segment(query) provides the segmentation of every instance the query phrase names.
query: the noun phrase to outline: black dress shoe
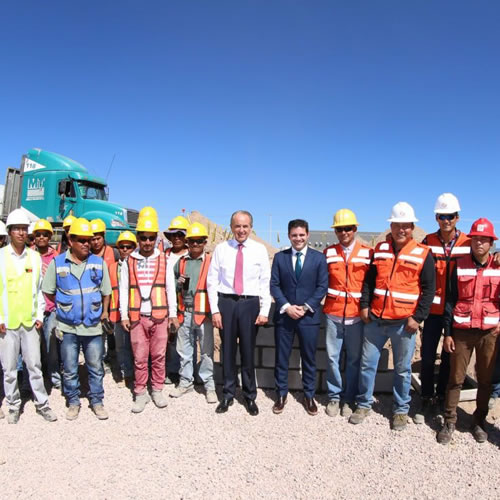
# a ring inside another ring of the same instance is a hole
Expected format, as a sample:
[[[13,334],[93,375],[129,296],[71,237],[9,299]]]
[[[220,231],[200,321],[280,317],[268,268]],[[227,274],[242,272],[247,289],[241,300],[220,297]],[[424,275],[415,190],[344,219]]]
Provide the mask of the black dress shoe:
[[[279,396],[272,409],[272,410],[274,414],[278,414],[282,413],[287,402],[287,397],[286,395],[284,396]]]
[[[316,404],[314,400],[314,398],[309,398],[305,397],[304,402],[304,406],[308,414],[313,416],[317,414],[318,413],[318,409]]]
[[[257,416],[259,412],[258,407],[255,402],[254,400],[246,399],[246,405],[248,413],[252,416]]]
[[[229,407],[233,405],[233,400],[232,398],[230,399],[223,399],[219,404],[216,409],[216,413],[224,413],[228,411]]]

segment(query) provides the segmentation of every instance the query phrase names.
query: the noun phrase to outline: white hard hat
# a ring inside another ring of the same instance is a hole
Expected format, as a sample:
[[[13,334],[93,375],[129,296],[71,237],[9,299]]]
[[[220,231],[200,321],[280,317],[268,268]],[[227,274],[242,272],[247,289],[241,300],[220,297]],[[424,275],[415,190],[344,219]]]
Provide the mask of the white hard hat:
[[[9,213],[6,224],[7,228],[12,225],[23,225],[30,226],[30,221],[25,211],[20,208],[18,208]]]
[[[419,220],[416,218],[414,210],[412,206],[406,202],[401,201],[395,204],[392,208],[391,215],[388,221],[391,222],[409,222],[413,223]]]
[[[7,236],[8,234],[6,230],[6,226],[4,222],[2,221],[0,221],[0,237],[3,236]]]
[[[451,193],[442,193],[437,199],[435,204],[434,213],[439,214],[452,214],[460,211],[461,210],[458,199]]]
[[[29,235],[32,235],[34,231],[34,229],[35,223],[33,222],[32,221],[29,225],[28,232]]]

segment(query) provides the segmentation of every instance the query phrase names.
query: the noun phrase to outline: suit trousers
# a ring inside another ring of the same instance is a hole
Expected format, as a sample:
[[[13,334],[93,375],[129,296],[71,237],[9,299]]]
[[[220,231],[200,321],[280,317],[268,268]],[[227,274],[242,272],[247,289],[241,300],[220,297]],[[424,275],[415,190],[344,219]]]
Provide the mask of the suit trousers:
[[[226,400],[234,398],[237,381],[236,354],[238,342],[240,351],[242,386],[244,397],[250,400],[255,400],[257,396],[254,361],[255,341],[258,328],[255,324],[260,308],[260,301],[258,297],[235,299],[219,295],[218,305],[222,318],[223,328],[221,332],[222,348],[223,376],[224,382],[223,395]]]
[[[275,327],[275,380],[276,390],[279,396],[285,396],[288,392],[288,378],[289,360],[295,335],[297,332],[299,343],[301,359],[303,389],[305,397],[310,398],[314,398],[316,387],[316,357],[317,342],[320,324],[306,325],[302,324],[300,320],[294,320],[285,313],[285,317]]]

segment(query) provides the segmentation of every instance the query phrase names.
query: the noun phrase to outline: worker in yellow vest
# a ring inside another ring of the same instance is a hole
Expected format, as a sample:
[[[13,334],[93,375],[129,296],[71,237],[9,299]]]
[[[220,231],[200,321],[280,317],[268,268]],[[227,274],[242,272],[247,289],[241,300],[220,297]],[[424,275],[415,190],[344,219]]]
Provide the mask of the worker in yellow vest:
[[[41,367],[40,335],[39,331],[42,327],[45,305],[44,297],[41,289],[42,281],[42,262],[39,253],[26,247],[26,238],[29,225],[29,220],[24,209],[14,209],[7,218],[7,228],[11,243],[0,250],[0,359],[4,373],[4,391],[9,408],[8,417],[8,424],[17,424],[20,415],[21,399],[17,379],[17,362],[21,352],[28,371],[31,388],[35,399],[36,410],[45,420],[52,422],[57,420],[55,413],[51,410],[44,384]]]

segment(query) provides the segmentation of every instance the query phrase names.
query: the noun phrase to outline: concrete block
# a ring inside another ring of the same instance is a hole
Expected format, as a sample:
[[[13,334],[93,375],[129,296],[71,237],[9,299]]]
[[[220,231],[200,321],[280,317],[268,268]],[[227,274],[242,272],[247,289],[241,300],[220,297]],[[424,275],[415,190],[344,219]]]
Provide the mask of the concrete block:
[[[322,349],[326,349],[326,332],[325,328],[320,328],[320,329],[318,337],[318,342],[317,347]]]
[[[297,348],[293,349],[292,350],[289,362],[289,369],[300,369],[301,365],[300,354],[300,350]]]
[[[259,356],[260,352],[259,349],[256,348],[254,351],[254,365],[255,367],[260,366],[260,360]],[[241,366],[241,359],[239,350],[239,346],[237,349],[236,356],[236,366],[239,367]]]
[[[289,370],[288,377],[289,390],[302,390],[303,388],[301,374],[302,373],[298,370]]]
[[[262,347],[262,358],[261,366],[265,368],[274,368],[275,364],[275,349],[270,347]]]
[[[379,360],[377,371],[381,372],[383,371],[387,371],[391,369],[389,365],[389,360],[390,358],[389,353],[389,349],[385,348],[383,348],[380,359]]]
[[[264,347],[269,346],[275,346],[274,331],[274,327],[269,327],[259,327],[259,329],[256,338],[256,345]]]
[[[256,371],[256,375],[257,387],[265,389],[271,389],[275,388],[274,373],[274,369],[262,368],[257,368]]]

